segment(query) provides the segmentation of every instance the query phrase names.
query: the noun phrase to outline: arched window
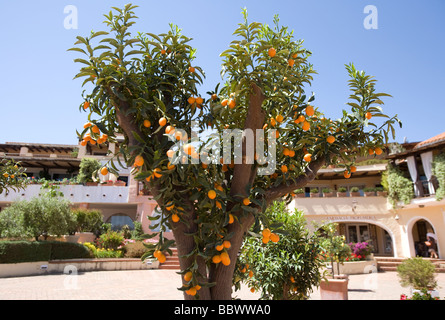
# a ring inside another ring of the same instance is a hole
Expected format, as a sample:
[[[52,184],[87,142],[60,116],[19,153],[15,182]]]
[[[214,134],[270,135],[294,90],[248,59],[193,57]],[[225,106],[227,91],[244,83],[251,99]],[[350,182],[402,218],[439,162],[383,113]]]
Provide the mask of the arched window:
[[[120,213],[113,215],[106,222],[111,224],[111,229],[116,231],[117,230],[121,230],[124,225],[128,225],[131,230],[135,229],[134,228],[134,224],[132,219],[127,215]]]

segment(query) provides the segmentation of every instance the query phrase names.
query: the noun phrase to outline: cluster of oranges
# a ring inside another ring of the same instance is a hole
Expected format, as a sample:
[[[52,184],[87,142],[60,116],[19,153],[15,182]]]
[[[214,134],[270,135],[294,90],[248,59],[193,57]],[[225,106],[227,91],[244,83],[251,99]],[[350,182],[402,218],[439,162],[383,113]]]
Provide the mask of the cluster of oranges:
[[[99,145],[105,143],[108,139],[108,135],[104,133],[102,136],[98,126],[90,122],[88,122],[83,125],[84,129],[90,128],[90,132],[88,132],[84,135],[83,140],[79,143],[83,146],[86,146],[88,142],[92,145],[96,145],[97,144]]]
[[[270,241],[277,243],[279,240],[280,239],[278,235],[274,233],[271,232],[269,228],[266,228],[262,230],[262,241],[265,245],[266,244]]]

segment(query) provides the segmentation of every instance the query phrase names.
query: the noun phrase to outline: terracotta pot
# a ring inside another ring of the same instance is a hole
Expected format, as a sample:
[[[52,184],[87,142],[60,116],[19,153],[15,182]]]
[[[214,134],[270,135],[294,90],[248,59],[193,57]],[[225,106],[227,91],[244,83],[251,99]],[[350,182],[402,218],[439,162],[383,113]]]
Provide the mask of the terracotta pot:
[[[334,192],[331,192],[327,193],[323,193],[323,196],[326,197],[334,197]]]
[[[367,197],[371,197],[376,195],[375,192],[364,192],[364,196]]]
[[[98,182],[86,182],[86,186],[97,186],[98,184]]]
[[[347,192],[337,192],[337,197],[347,197]]]
[[[320,294],[322,300],[348,300],[348,279],[339,279],[328,279],[320,281]]]
[[[313,197],[320,197],[320,194],[318,193],[310,193],[310,197],[312,198]]]
[[[353,197],[360,197],[360,192],[350,192],[350,196]]]

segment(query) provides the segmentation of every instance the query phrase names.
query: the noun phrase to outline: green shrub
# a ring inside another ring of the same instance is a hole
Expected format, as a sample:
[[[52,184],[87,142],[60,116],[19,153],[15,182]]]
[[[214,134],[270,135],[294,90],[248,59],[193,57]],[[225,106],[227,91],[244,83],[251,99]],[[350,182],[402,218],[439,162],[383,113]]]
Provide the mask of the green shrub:
[[[101,231],[101,229],[103,222],[103,216],[100,210],[92,210],[81,208],[75,208],[77,209],[72,209],[72,213],[74,217],[75,222],[75,231],[80,232],[91,232],[97,234]]]
[[[43,261],[67,259],[86,258],[90,258],[91,256],[87,248],[80,244],[55,241],[0,241],[0,263],[13,263],[28,262]]]
[[[421,290],[422,289],[433,289],[438,286],[435,277],[435,267],[431,261],[422,259],[420,256],[415,258],[411,258],[404,261],[397,268],[398,275],[400,279],[400,284],[404,287],[410,286],[415,289]]]
[[[123,244],[124,238],[122,234],[118,232],[114,231],[109,231],[106,233],[101,235],[100,238],[99,242],[101,247],[105,249],[107,249],[118,250],[116,249]]]
[[[79,166],[79,173],[77,177],[77,181],[80,183],[92,182],[93,181],[92,176],[100,169],[101,165],[99,161],[95,159],[91,158],[82,158],[81,162]]]
[[[90,258],[92,257],[88,249],[84,245],[77,243],[64,242],[56,241],[48,241],[51,245],[51,251],[50,260],[78,259],[86,258]]]
[[[28,239],[33,236],[31,232],[24,226],[23,208],[21,208],[24,203],[23,201],[19,201],[21,202],[16,202],[12,205],[7,207],[0,211],[0,238],[5,238]]]
[[[396,207],[398,201],[401,201],[406,204],[409,204],[414,197],[414,193],[413,184],[410,178],[405,177],[403,173],[399,168],[392,165],[388,165],[387,173],[388,195],[388,199],[393,206]]]
[[[128,243],[123,247],[124,251],[124,256],[130,258],[141,258],[148,250],[141,241],[136,241],[132,243]]]
[[[42,241],[0,241],[0,263],[17,263],[26,262],[43,261],[47,261],[50,259],[51,251],[51,246],[50,242]]]
[[[439,187],[436,191],[436,200],[440,201],[441,200],[445,197],[445,152],[442,152],[434,158],[432,165],[432,172],[438,181]]]

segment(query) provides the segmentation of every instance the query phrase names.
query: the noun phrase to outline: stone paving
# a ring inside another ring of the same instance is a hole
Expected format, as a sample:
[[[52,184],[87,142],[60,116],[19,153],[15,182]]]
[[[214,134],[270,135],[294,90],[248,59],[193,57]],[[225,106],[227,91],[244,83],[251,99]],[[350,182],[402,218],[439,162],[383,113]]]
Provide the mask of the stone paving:
[[[23,277],[5,278],[0,278],[0,300],[183,300],[182,293],[176,289],[180,284],[180,277],[175,270],[135,270],[133,271],[100,271],[80,273],[76,275],[55,274]],[[409,294],[409,288],[401,288],[396,272],[380,272],[373,274],[351,275],[349,285],[349,300],[399,300],[402,293]],[[252,293],[245,287],[240,291],[235,292],[234,296],[244,300],[256,300],[260,297],[258,293]],[[445,273],[439,273],[437,278],[441,300],[445,298]],[[316,288],[310,300],[320,300],[319,292]]]

